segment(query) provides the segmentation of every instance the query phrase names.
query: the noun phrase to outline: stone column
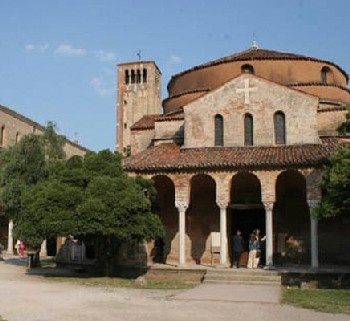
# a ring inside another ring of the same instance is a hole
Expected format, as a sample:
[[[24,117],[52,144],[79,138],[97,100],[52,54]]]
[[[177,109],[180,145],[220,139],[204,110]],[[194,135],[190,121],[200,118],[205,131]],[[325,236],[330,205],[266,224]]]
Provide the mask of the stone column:
[[[185,243],[186,230],[185,223],[185,215],[188,205],[183,203],[179,203],[175,204],[179,212],[179,254],[178,265],[180,266],[184,266],[186,262]]]
[[[263,204],[265,208],[265,216],[266,242],[266,263],[265,261],[266,268],[272,267],[273,265],[273,213],[272,215],[273,207],[274,203],[271,201],[264,201]]]
[[[47,256],[47,242],[48,241],[44,240],[41,245],[40,256],[44,257]]]
[[[225,203],[217,203],[220,208],[220,265],[226,265],[227,259],[227,204]]]
[[[311,212],[314,208],[318,206],[319,202],[318,200],[309,200],[307,201],[310,211],[310,231],[311,251],[311,267],[314,268],[318,268],[319,264],[318,253],[318,219],[313,217]]]
[[[7,254],[13,255],[14,254],[13,247],[14,249],[13,234],[13,219],[9,220],[8,231],[8,241]]]

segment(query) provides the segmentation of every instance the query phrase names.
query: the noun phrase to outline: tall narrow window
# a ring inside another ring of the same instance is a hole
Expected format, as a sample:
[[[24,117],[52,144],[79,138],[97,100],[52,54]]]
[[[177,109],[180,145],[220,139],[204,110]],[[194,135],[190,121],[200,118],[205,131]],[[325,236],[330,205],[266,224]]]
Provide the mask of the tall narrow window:
[[[0,133],[0,145],[3,146],[5,141],[5,127],[4,124],[1,128]]]
[[[245,73],[254,74],[254,69],[252,65],[248,64],[245,64],[241,66],[241,73]]]
[[[130,79],[129,70],[125,70],[125,84],[129,84],[130,83]]]
[[[286,134],[285,119],[285,115],[283,112],[279,111],[274,114],[274,118],[275,144],[277,145],[286,144]]]
[[[252,146],[253,144],[253,116],[250,114],[245,114],[244,123],[244,142],[245,146]]]
[[[144,68],[143,71],[143,83],[147,83],[147,69]]]
[[[217,114],[216,116],[215,114],[215,146],[223,146],[224,144],[224,129],[223,118],[221,115]]]
[[[321,81],[323,84],[327,84],[329,81],[328,77],[329,79],[330,68],[326,66],[324,66],[321,70]]]
[[[131,70],[131,83],[134,84],[136,79],[135,71],[133,70]]]
[[[138,68],[136,75],[136,83],[141,83],[141,73],[139,69]]]

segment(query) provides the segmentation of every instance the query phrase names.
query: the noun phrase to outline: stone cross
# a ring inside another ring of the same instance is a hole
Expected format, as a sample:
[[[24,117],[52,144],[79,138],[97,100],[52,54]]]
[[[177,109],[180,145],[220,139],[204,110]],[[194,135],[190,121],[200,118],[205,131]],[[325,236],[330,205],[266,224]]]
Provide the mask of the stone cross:
[[[236,89],[237,94],[238,93],[242,93],[243,92],[245,96],[245,100],[244,102],[245,104],[249,104],[250,102],[250,92],[258,90],[256,89],[258,88],[249,87],[249,78],[245,78],[247,79],[244,79],[244,84],[245,82],[244,88]]]

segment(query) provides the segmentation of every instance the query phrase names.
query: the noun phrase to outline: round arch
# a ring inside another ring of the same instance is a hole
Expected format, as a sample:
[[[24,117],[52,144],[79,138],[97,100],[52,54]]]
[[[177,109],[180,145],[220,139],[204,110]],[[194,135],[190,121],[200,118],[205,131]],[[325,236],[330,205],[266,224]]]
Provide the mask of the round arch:
[[[219,208],[216,203],[216,182],[210,175],[204,174],[199,174],[192,177],[190,183],[190,202],[186,217],[186,231],[191,243],[191,250],[189,259],[197,264],[211,264],[212,260],[211,245],[211,232],[219,232]]]
[[[277,177],[276,186],[276,201],[273,214],[274,220],[274,230],[276,237],[276,259],[277,263],[291,263],[295,264],[308,263],[310,260],[310,215],[306,195],[306,181],[304,176],[296,170],[285,170]]]
[[[177,256],[176,249],[173,245],[175,237],[178,231],[178,213],[175,207],[175,186],[171,178],[165,175],[156,175],[152,177],[157,192],[156,199],[152,205],[154,213],[158,215],[160,218],[165,230],[165,236],[161,239],[155,240],[155,245],[151,252],[152,259],[156,263],[170,263],[177,262]]]

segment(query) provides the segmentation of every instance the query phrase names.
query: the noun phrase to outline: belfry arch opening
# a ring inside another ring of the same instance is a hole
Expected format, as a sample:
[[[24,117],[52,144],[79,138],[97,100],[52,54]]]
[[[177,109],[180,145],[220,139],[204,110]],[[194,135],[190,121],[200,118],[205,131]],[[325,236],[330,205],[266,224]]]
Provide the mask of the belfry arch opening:
[[[175,187],[173,181],[168,177],[164,175],[157,175],[152,178],[157,192],[156,198],[152,206],[153,213],[158,215],[164,227],[165,233],[164,237],[156,240],[153,248],[151,251],[151,256],[154,263],[171,263],[177,261],[178,254],[172,252],[175,247],[173,243],[175,242],[175,237],[178,231],[178,213],[175,207]]]
[[[261,184],[258,178],[254,174],[247,172],[241,172],[233,176],[232,180],[230,197],[231,201],[229,206],[230,210],[230,214],[228,218],[228,236],[229,244],[231,245],[232,236],[239,230],[241,231],[245,242],[245,255],[242,256],[241,262],[243,265],[247,263],[248,244],[250,234],[256,229],[260,229],[262,237],[265,233],[265,210],[261,200]],[[264,258],[262,258],[260,262],[264,262]],[[231,254],[231,249],[229,246],[229,250]]]

